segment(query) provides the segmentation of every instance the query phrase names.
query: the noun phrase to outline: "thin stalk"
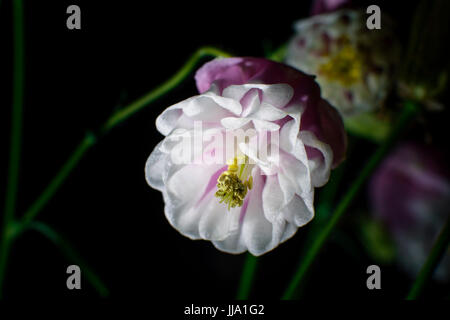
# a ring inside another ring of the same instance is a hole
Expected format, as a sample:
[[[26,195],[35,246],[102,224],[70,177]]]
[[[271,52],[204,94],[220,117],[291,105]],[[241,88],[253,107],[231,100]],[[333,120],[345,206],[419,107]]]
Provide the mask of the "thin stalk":
[[[33,220],[35,217],[49,201],[60,187],[67,177],[77,165],[83,156],[90,147],[94,145],[96,140],[93,134],[88,133],[85,137],[77,147],[55,177],[51,181],[44,191],[40,195],[37,199],[29,208],[24,215],[22,219],[23,224],[25,225]]]
[[[351,185],[350,188],[339,203],[330,219],[323,229],[319,232],[306,253],[304,258],[285,292],[282,297],[283,300],[291,299],[297,290],[304,277],[309,270],[332,231],[351,204],[353,200],[365,182],[371,175],[381,161],[398,139],[401,133],[418,110],[418,106],[412,102],[406,102],[396,125],[387,139],[377,150],[372,156],[356,179]]]
[[[11,241],[21,233],[28,226],[54,195],[85,154],[96,142],[96,138],[92,133],[88,133],[79,144],[62,167],[39,196],[28,209],[18,223],[14,222],[13,217],[17,187],[18,169],[20,150],[20,141],[23,95],[23,11],[22,0],[15,0],[13,4],[14,36],[14,56],[13,103],[10,165],[5,214],[0,250],[0,299],[1,297],[5,270]],[[144,96],[111,115],[100,130],[100,134],[105,134],[152,102],[163,96],[182,82],[192,71],[200,60],[205,57],[230,57],[231,55],[218,49],[210,47],[202,47],[193,54],[177,73],[161,85],[154,89]]]
[[[314,219],[311,223],[311,225],[303,245],[303,252],[302,250],[300,261],[303,261],[304,256],[307,248],[312,244],[315,239],[315,235],[323,228],[324,224],[328,221],[331,214],[336,195],[341,181],[343,177],[345,169],[345,161],[339,167],[332,171],[330,178],[328,182],[322,190],[320,191],[318,201],[316,212]],[[300,297],[302,293],[301,290],[297,290],[292,298]],[[349,152],[347,149],[347,156]]]
[[[102,297],[106,297],[109,295],[109,291],[101,280],[96,274],[85,262],[77,253],[75,249],[70,245],[68,241],[64,239],[61,235],[52,228],[46,224],[37,221],[33,221],[27,225],[27,228],[38,232],[43,235],[55,244],[69,261],[71,261],[80,267],[83,276],[92,286],[98,293]]]
[[[257,258],[249,253],[248,253],[245,259],[244,265],[237,294],[236,299],[239,300],[248,300],[255,275],[258,262]]]
[[[426,284],[433,274],[434,270],[436,269],[445,253],[448,248],[450,240],[450,219],[449,217],[445,225],[434,244],[432,249],[425,263],[421,269],[417,277],[414,282],[412,287],[406,298],[408,300],[413,300],[419,298]]]
[[[122,109],[119,110],[111,115],[100,130],[101,134],[105,134],[113,128],[141,110],[146,106],[166,94],[171,90],[178,85],[190,74],[197,64],[202,58],[210,56],[217,57],[226,57],[230,56],[229,54],[211,47],[204,47],[196,51],[188,60],[179,71],[164,83]],[[24,215],[22,222],[25,224],[33,220],[53,196],[71,172],[76,166],[87,150],[95,144],[96,140],[93,134],[87,134],[57,174],[36,200],[29,208]]]
[[[192,71],[200,59],[207,56],[220,57],[231,57],[231,55],[215,48],[209,47],[203,47],[194,53],[180,70],[175,75],[165,82],[139,99],[122,109],[113,114],[105,123],[101,130],[102,132],[106,132],[129,117],[143,108],[150,103],[167,93],[183,81]]]
[[[0,299],[2,296],[2,291],[4,280],[7,259],[9,255],[10,243],[10,225],[14,218],[18,188],[19,170],[21,148],[22,120],[24,84],[24,37],[23,14],[23,5],[22,0],[15,0],[12,4],[13,26],[13,80],[11,132],[10,153],[9,162],[8,179],[6,191],[5,208],[0,248]]]

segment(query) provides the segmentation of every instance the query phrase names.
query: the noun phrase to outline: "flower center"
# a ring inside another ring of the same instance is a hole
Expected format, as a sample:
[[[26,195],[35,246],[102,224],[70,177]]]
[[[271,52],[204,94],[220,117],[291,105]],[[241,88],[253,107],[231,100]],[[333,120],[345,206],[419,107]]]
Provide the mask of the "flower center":
[[[248,190],[252,188],[251,166],[248,162],[248,157],[243,157],[244,163],[238,165],[238,159],[236,156],[228,166],[228,169],[220,175],[217,181],[217,187],[218,189],[215,196],[221,199],[220,203],[224,202],[227,206],[228,210],[237,206],[241,207]]]
[[[361,80],[362,76],[362,60],[360,54],[355,50],[353,46],[346,42],[342,47],[337,53],[330,57],[328,61],[322,64],[319,68],[319,73],[326,78],[331,81],[336,81],[347,87]]]

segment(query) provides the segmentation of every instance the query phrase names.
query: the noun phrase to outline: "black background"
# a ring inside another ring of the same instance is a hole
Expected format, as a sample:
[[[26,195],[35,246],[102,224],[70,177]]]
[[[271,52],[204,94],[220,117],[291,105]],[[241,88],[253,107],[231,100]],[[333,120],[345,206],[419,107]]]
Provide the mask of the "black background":
[[[147,92],[172,75],[197,48],[204,45],[213,45],[237,55],[248,56],[263,56],[266,49],[276,48],[292,36],[292,22],[309,14],[310,1],[282,2],[192,2],[183,4],[165,1],[74,1],[25,1],[26,74],[23,139],[19,187],[18,216],[23,213],[55,174],[88,130],[96,130],[115,109],[124,106]],[[86,155],[55,196],[38,216],[38,220],[48,223],[70,241],[84,259],[99,275],[110,291],[112,297],[127,298],[156,296],[160,300],[179,299],[189,302],[195,299],[234,299],[245,255],[231,255],[218,251],[207,241],[192,241],[180,235],[164,218],[162,195],[145,184],[144,164],[152,149],[163,138],[155,129],[155,118],[165,108],[196,93],[192,76],[168,95],[149,106],[102,138]],[[356,238],[350,211],[336,235],[329,242],[313,269],[305,291],[305,298],[403,298],[410,286],[410,280],[393,266],[382,267],[382,291],[369,291],[366,287],[366,267],[373,263],[365,254]],[[66,289],[66,267],[73,262],[67,260],[52,243],[38,233],[30,231],[14,242],[7,272],[5,294],[8,298],[39,297],[97,297],[96,293],[84,279],[81,291]],[[305,236],[310,226],[298,230],[296,236],[261,258],[252,297],[263,299],[279,299],[298,263]],[[12,63],[11,1],[2,1],[0,8],[1,64],[3,83],[1,91],[1,149],[7,151],[9,147]],[[384,12],[390,12],[397,22],[396,35],[405,43],[415,2],[371,1],[379,4]],[[82,30],[66,29],[66,8],[72,4],[80,5]],[[7,171],[7,152],[1,152],[0,190],[4,190]],[[366,193],[362,192],[355,206],[364,207]],[[373,145],[357,142],[357,148],[373,150]],[[368,154],[361,153],[359,163],[363,164]],[[357,173],[352,169],[347,172],[349,179]]]

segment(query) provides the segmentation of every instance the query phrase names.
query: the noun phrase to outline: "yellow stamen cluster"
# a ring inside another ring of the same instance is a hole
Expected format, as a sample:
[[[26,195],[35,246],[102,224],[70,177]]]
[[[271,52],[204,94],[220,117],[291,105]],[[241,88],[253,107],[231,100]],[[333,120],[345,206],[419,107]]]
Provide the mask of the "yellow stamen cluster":
[[[229,165],[227,170],[225,171],[219,176],[217,186],[218,190],[215,194],[215,196],[221,199],[220,203],[224,202],[228,206],[228,210],[237,206],[243,206],[243,201],[247,193],[252,187],[252,175],[245,181],[243,181],[243,176],[247,175],[243,172],[248,170],[245,163],[240,165],[237,164],[237,158],[233,158],[233,163]]]
[[[330,57],[328,61],[320,66],[318,71],[320,75],[325,77],[331,81],[336,81],[347,87],[351,85],[360,81],[362,77],[362,73],[363,63],[360,55],[350,43],[345,43],[341,48],[334,56]]]

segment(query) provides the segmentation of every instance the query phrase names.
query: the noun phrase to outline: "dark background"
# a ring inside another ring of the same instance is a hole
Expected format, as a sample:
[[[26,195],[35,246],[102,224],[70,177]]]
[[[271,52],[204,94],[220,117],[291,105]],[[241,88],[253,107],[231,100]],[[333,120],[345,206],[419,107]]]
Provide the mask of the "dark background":
[[[25,1],[25,29],[26,75],[24,113],[24,126],[17,214],[23,213],[48,183],[89,129],[96,131],[113,111],[141,96],[172,75],[198,47],[211,44],[236,55],[259,56],[285,42],[292,34],[292,22],[309,14],[310,1],[277,1],[269,5],[262,2],[217,2],[180,4],[176,2],[156,1],[59,1]],[[162,195],[145,184],[144,164],[152,149],[163,138],[155,129],[155,118],[165,108],[196,93],[192,76],[168,95],[147,107],[100,139],[86,155],[55,196],[38,216],[38,220],[45,222],[64,235],[105,283],[113,297],[156,297],[162,299],[231,299],[235,296],[245,255],[231,255],[218,251],[207,241],[190,241],[172,228],[164,217]],[[391,266],[382,267],[382,291],[369,291],[366,287],[366,267],[374,262],[365,254],[356,234],[352,214],[365,207],[367,194],[363,191],[314,266],[304,293],[306,298],[403,298],[412,282],[400,271]],[[14,243],[7,270],[5,294],[8,298],[29,297],[96,297],[98,293],[84,280],[80,291],[66,289],[66,267],[74,262],[65,258],[55,246],[39,233],[29,231]],[[296,236],[261,258],[255,285],[251,297],[276,300],[280,297],[298,264],[305,236],[310,226],[298,230]],[[2,1],[0,8],[1,62],[1,151],[0,189],[4,195],[9,145],[12,65],[11,1]],[[371,1],[380,5],[383,13],[390,12],[397,23],[395,31],[401,41],[406,41],[415,2]],[[67,30],[66,25],[66,7],[75,3],[81,7],[81,30]],[[356,147],[363,151],[353,163],[362,165],[374,146],[357,140]],[[356,173],[353,169],[346,172],[348,179],[343,182],[342,190]],[[431,296],[441,293],[439,288],[430,291]]]

